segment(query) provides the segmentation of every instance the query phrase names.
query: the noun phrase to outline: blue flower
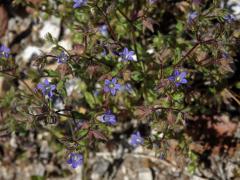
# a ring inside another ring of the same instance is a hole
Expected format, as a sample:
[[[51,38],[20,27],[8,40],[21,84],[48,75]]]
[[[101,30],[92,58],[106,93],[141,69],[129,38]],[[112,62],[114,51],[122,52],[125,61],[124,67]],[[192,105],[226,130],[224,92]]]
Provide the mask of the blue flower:
[[[1,45],[0,48],[0,58],[4,57],[7,58],[8,58],[10,53],[10,49],[3,45]]]
[[[194,11],[195,12],[190,12],[188,15],[188,21],[187,19],[188,24],[191,24],[195,22],[193,21],[197,18],[198,14],[198,13]]]
[[[61,54],[56,57],[58,63],[61,64],[66,63],[67,62],[69,58],[67,54],[63,51],[62,50]]]
[[[144,143],[144,140],[141,136],[139,131],[136,132],[131,135],[130,144],[135,147],[137,147],[139,145]]]
[[[52,98],[53,94],[53,92],[56,88],[56,85],[54,85],[50,84],[48,80],[46,79],[45,78],[44,83],[40,83],[37,85],[37,89],[41,90],[43,94],[49,96],[47,97]]]
[[[108,26],[107,25],[103,25],[99,27],[99,31],[103,36],[107,36],[108,34]]]
[[[172,76],[171,76],[167,79],[173,82],[174,82],[177,87],[182,84],[186,84],[188,82],[186,78],[187,73],[185,72],[181,72],[181,73],[177,70],[175,70]]]
[[[110,92],[113,96],[115,95],[117,91],[121,89],[121,85],[117,83],[117,78],[112,78],[112,80],[108,80],[108,79],[105,80],[104,91],[105,93]]]
[[[106,112],[102,115],[101,115],[99,120],[104,123],[111,125],[115,125],[116,123],[116,117],[110,110]]]
[[[70,157],[67,161],[68,164],[71,164],[72,168],[74,168],[74,169],[80,165],[84,164],[83,163],[83,155],[82,154],[74,153],[70,153]]]
[[[222,18],[226,21],[226,22],[231,23],[235,21],[236,19],[234,15],[230,14],[227,15]]]
[[[124,87],[124,91],[125,89],[127,92],[131,94],[133,91],[132,85],[130,83],[126,83]]]
[[[124,61],[133,61],[134,60],[133,57],[135,53],[133,52],[135,51],[129,51],[128,48],[124,48],[124,50],[118,54],[122,57],[123,62]]]
[[[73,8],[78,8],[82,6],[85,6],[87,4],[87,0],[73,0],[74,2]]]
[[[229,58],[229,54],[225,52],[222,53],[222,58],[224,59],[228,59]]]

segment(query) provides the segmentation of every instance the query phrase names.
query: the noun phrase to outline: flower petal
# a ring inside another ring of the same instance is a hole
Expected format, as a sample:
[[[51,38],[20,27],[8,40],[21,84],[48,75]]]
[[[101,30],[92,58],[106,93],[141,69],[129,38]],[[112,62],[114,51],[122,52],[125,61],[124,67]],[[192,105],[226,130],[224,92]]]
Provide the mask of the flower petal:
[[[181,82],[182,84],[186,84],[188,82],[187,79],[182,79]]]
[[[113,88],[110,90],[112,95],[114,96],[116,94],[116,90],[117,89]]]

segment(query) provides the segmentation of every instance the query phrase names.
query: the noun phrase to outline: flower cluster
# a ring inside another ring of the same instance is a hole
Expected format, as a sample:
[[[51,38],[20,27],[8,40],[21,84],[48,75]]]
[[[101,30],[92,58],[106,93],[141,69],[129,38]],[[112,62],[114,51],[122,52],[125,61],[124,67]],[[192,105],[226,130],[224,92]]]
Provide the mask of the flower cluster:
[[[110,80],[106,79],[105,81],[104,88],[104,92],[106,93],[110,92],[113,96],[117,94],[115,93],[121,89],[121,85],[117,83],[117,78],[112,78],[112,80]]]
[[[134,51],[129,51],[128,48],[124,48],[124,50],[118,54],[121,56],[123,62],[124,61],[133,61],[134,59],[133,55],[134,56],[135,55]]]
[[[73,0],[74,2],[73,8],[78,8],[86,5],[87,4],[87,0]]]
[[[3,45],[1,45],[0,48],[0,58],[4,58],[2,57],[7,58],[8,58],[10,53],[10,49]]]
[[[175,70],[172,76],[171,75],[168,79],[174,83],[175,83],[175,84],[177,87],[181,85],[182,84],[186,84],[187,82],[186,75],[188,74],[185,72],[180,72],[177,70]]]
[[[108,111],[104,113],[104,114],[99,117],[99,119],[100,121],[109,125],[115,125],[116,123],[116,117],[109,109]]]
[[[56,59],[59,64],[63,64],[67,62],[69,58],[67,54],[63,51],[60,53],[61,54],[57,56]]]
[[[67,159],[67,163],[71,165],[74,169],[83,164],[83,155],[78,153],[70,153],[70,156],[68,160]]]
[[[41,90],[43,94],[43,95],[47,95],[49,97],[47,98],[52,98],[53,96],[53,92],[56,88],[56,85],[49,84],[51,83],[46,79],[45,79],[43,83],[39,83],[37,86],[37,89]]]
[[[143,144],[144,142],[144,140],[141,136],[139,131],[136,132],[131,135],[130,144],[134,147],[136,147]]]

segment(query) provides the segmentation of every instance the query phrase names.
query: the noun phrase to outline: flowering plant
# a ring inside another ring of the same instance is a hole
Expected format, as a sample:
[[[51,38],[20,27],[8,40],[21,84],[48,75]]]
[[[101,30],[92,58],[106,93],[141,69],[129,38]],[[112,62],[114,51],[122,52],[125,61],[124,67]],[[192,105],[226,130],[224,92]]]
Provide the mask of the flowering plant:
[[[52,6],[50,0],[35,6],[36,11],[44,11],[49,15],[53,15],[61,19],[64,27],[70,31],[71,36],[72,48],[66,48],[51,34],[46,35],[46,40],[52,44],[52,51],[44,52],[33,60],[30,68],[22,73],[13,54],[5,44],[0,47],[1,76],[11,78],[23,85],[24,91],[17,87],[12,87],[5,97],[1,99],[0,105],[5,121],[12,119],[18,121],[19,116],[23,121],[13,131],[18,131],[20,126],[27,129],[26,122],[45,128],[51,132],[62,143],[69,155],[68,163],[74,168],[88,161],[87,157],[91,149],[100,143],[106,142],[113,137],[112,133],[122,124],[126,124],[122,132],[133,129],[130,134],[123,134],[124,140],[134,148],[141,146],[148,148],[155,147],[156,157],[167,158],[167,148],[171,139],[177,140],[181,155],[191,159],[186,163],[192,173],[197,166],[196,159],[189,145],[193,140],[188,128],[192,121],[203,115],[212,117],[219,113],[229,111],[224,105],[225,97],[220,94],[224,88],[229,88],[233,91],[239,80],[235,80],[237,74],[232,68],[235,45],[237,40],[233,33],[233,27],[236,22],[234,16],[221,6],[220,0],[206,3],[200,0],[187,1],[186,4],[160,0],[132,1],[119,0],[115,1],[75,0],[71,1],[56,1]],[[57,133],[47,128],[51,124],[55,124],[53,128]],[[234,81],[229,81],[229,87],[224,86],[229,79],[235,79]],[[57,65],[54,70],[49,68],[51,64]],[[138,119],[137,123],[132,123],[131,119]],[[22,5],[28,6],[32,3],[22,3]],[[27,84],[28,79],[34,86]],[[240,104],[232,103],[235,108]],[[147,128],[141,131],[141,125]],[[11,113],[14,108],[15,114]],[[207,102],[208,97],[211,103]]]

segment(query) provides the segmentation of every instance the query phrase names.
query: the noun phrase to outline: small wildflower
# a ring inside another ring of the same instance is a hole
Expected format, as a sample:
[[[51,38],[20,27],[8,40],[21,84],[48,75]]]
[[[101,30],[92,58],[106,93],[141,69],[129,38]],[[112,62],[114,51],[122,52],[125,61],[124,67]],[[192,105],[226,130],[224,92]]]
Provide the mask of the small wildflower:
[[[134,60],[133,57],[135,53],[133,52],[135,51],[129,51],[128,48],[124,48],[124,50],[118,54],[122,57],[123,62],[124,61],[133,61]]]
[[[136,132],[131,135],[130,144],[135,147],[137,147],[139,145],[144,143],[144,140],[141,136],[139,131]]]
[[[87,4],[87,0],[73,0],[74,2],[73,8],[78,8],[82,6],[85,6]]]
[[[72,168],[74,168],[74,169],[83,164],[83,155],[82,154],[74,153],[70,153],[70,157],[67,161],[68,164],[71,164]]]
[[[60,55],[56,57],[57,61],[59,64],[63,64],[67,62],[69,57],[68,56],[63,50]]]
[[[10,53],[10,49],[3,45],[1,46],[0,47],[0,58],[4,57],[7,58],[8,58]]]
[[[113,78],[112,80],[108,80],[108,79],[105,80],[104,91],[105,93],[110,92],[113,96],[115,95],[117,91],[121,89],[121,85],[117,83],[117,78]]]
[[[48,95],[49,98],[52,98],[53,94],[53,92],[56,88],[56,85],[54,85],[50,84],[48,80],[46,78],[44,82],[45,83],[40,83],[37,85],[37,89],[41,90],[44,95]]]
[[[225,52],[222,53],[222,58],[224,59],[228,59],[229,58],[229,54]]]
[[[133,91],[132,85],[130,83],[126,83],[125,87],[124,85],[124,90],[125,90],[129,93],[131,94]]]
[[[227,15],[222,18],[228,23],[231,23],[235,21],[236,19],[234,15],[230,14]]]
[[[174,82],[177,87],[182,84],[186,84],[187,82],[186,75],[188,74],[185,72],[181,72],[181,73],[177,70],[175,70],[173,75],[168,78],[168,80],[172,81],[173,82]]]
[[[99,31],[103,36],[107,36],[108,34],[108,26],[104,24],[105,25],[103,25],[99,27]]]
[[[187,20],[188,24],[193,24],[195,19],[197,18],[198,14],[197,12],[192,12],[188,14],[188,19]]]
[[[115,125],[116,123],[116,117],[110,110],[106,112],[102,115],[101,115],[99,120],[104,123],[111,125]]]

